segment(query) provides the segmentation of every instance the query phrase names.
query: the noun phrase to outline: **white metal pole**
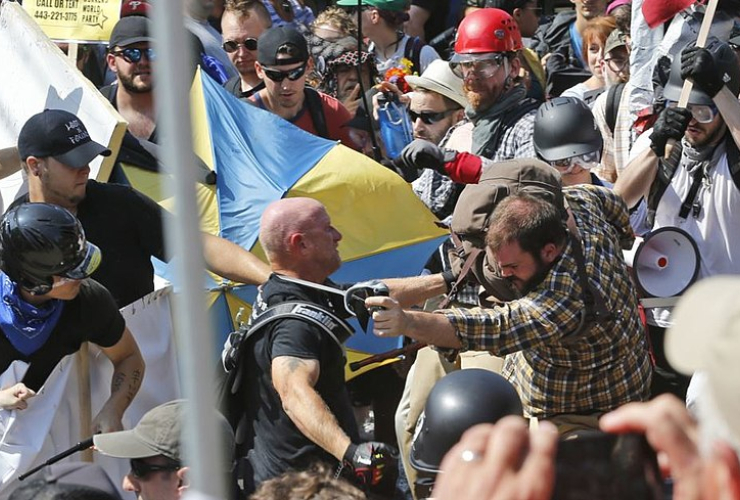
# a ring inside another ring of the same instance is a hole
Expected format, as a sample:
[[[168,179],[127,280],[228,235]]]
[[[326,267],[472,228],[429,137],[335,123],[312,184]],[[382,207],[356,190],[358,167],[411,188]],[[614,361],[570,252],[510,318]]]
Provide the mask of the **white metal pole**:
[[[204,299],[204,265],[195,194],[196,166],[192,145],[189,93],[192,73],[191,45],[183,24],[183,5],[181,0],[153,0],[151,13],[157,58],[154,63],[158,134],[161,139],[162,161],[174,175],[166,187],[175,197],[175,222],[165,228],[168,248],[171,255],[175,255],[175,283],[174,326],[177,336],[178,356],[184,395],[191,403],[191,410],[187,413],[184,442],[187,465],[191,468],[191,489],[218,498],[226,498],[223,482],[224,468],[216,424],[213,414],[215,406],[215,385],[212,378],[215,373],[215,360],[212,329],[207,320]]]

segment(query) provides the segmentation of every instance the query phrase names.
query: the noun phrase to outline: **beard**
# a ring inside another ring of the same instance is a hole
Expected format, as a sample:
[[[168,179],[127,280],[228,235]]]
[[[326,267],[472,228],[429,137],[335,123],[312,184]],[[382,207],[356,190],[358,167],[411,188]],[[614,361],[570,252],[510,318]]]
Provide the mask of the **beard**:
[[[535,261],[537,266],[536,271],[532,277],[518,285],[515,281],[511,280],[510,281],[513,287],[519,291],[522,297],[526,295],[535,289],[543,282],[550,270],[554,262],[552,264],[548,265],[543,261],[539,255],[534,255]]]
[[[122,87],[130,93],[142,94],[152,92],[153,88],[153,83],[148,83],[136,82],[135,79],[137,75],[136,74],[128,75],[123,75],[120,73],[118,73],[118,78]]]

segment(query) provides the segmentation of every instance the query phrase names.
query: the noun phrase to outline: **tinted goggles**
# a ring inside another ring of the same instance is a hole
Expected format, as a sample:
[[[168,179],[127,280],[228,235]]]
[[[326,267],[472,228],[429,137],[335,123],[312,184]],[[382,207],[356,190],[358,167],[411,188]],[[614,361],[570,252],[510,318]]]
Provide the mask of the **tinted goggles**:
[[[427,125],[432,125],[440,121],[455,110],[450,110],[452,109],[434,113],[430,112],[423,112],[417,113],[409,109],[409,114],[411,118],[412,122],[416,122],[417,119],[421,119],[422,122]]]
[[[130,469],[133,476],[139,479],[143,479],[151,473],[164,471],[169,472],[173,472],[179,470],[182,466],[178,463],[173,461],[169,464],[161,465],[150,464],[140,459],[130,459]]]
[[[236,52],[239,48],[241,46],[248,50],[253,51],[257,50],[257,45],[258,41],[254,38],[245,38],[242,42],[231,40],[225,41],[222,45],[223,50],[229,53]]]
[[[126,48],[121,50],[112,52],[115,56],[120,56],[126,61],[130,63],[136,63],[140,62],[143,57],[146,57],[150,62],[156,60],[156,54],[153,48],[139,49],[141,48]]]
[[[571,173],[575,166],[578,166],[584,169],[589,170],[600,163],[601,154],[599,150],[579,155],[558,160],[550,161],[550,164],[555,167],[567,168],[566,173]]]
[[[718,113],[718,108],[714,105],[706,105],[690,104],[686,106],[691,112],[694,119],[698,122],[703,124],[710,123],[713,121]],[[672,108],[677,106],[677,102],[668,100],[666,102],[666,106]]]
[[[285,71],[280,71],[263,67],[263,70],[266,76],[271,80],[275,82],[282,82],[286,78],[291,81],[295,81],[302,77],[305,73],[307,65],[303,63],[303,65],[297,68],[291,70]]]

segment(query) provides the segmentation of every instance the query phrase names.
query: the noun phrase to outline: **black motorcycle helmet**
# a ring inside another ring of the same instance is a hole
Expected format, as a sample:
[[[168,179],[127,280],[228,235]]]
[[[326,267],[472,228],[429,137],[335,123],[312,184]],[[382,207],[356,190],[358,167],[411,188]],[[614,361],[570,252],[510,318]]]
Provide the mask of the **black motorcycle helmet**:
[[[708,39],[705,47],[713,56],[716,67],[724,71],[725,84],[736,97],[740,90],[740,66],[733,50],[729,45],[713,37]],[[681,76],[681,57],[680,53],[673,57],[668,80],[662,93],[665,99],[678,102],[680,97],[684,82]],[[694,86],[689,95],[688,104],[712,105],[714,101],[711,97]],[[685,48],[693,47],[696,42],[690,42]]]
[[[535,150],[540,157],[548,162],[563,159],[596,151],[600,152],[603,146],[603,139],[590,108],[582,100],[572,97],[556,97],[544,103],[539,107],[535,117],[533,139]]]
[[[102,256],[98,247],[86,241],[83,228],[75,216],[65,209],[55,205],[43,203],[26,203],[17,206],[7,212],[0,223],[0,267],[8,275],[11,280],[33,295],[43,295],[51,291],[54,275],[76,279],[83,279],[90,275],[99,265]]]
[[[518,394],[512,385],[500,375],[487,370],[472,368],[461,370],[448,374],[435,384],[428,397],[421,420],[417,427],[410,454],[410,464],[420,472],[438,473],[444,455],[458,442],[465,431],[476,424],[485,423],[494,423],[503,417],[509,415],[522,415],[522,405]]]

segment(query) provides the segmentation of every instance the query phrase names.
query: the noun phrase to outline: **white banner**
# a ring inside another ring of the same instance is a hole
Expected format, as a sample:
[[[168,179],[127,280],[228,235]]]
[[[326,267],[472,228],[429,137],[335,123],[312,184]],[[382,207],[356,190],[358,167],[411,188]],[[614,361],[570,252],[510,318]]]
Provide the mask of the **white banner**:
[[[20,474],[64,451],[90,436],[79,436],[80,409],[75,356],[67,356],[57,367],[37,395],[29,400],[29,407],[22,411],[0,410],[0,499],[6,499],[19,483],[15,478]],[[128,327],[136,339],[146,363],[146,371],[141,389],[124,415],[123,424],[126,429],[132,428],[148,410],[160,404],[181,397],[180,383],[170,308],[171,286],[152,293],[121,310]],[[97,347],[91,345],[89,351],[92,418],[109,397],[112,365]],[[129,469],[128,461],[93,453],[94,461],[102,466],[118,486]],[[6,387],[22,379],[25,370],[21,363],[15,363],[0,378],[0,386]],[[80,454],[74,454],[63,461],[80,461]],[[121,491],[123,498],[134,498],[131,494]]]

